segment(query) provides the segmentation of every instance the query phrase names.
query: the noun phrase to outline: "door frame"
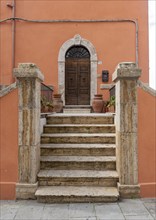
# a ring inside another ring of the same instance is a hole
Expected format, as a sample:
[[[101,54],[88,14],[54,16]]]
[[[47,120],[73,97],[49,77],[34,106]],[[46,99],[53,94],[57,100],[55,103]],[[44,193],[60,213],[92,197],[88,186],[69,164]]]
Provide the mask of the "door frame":
[[[65,105],[65,55],[67,51],[70,47],[78,45],[83,46],[87,48],[90,54],[90,106],[91,104],[95,94],[97,93],[97,67],[98,63],[97,54],[95,48],[91,42],[83,38],[79,35],[75,35],[74,38],[72,38],[68,40],[61,46],[58,57],[58,90],[62,95],[63,105]]]

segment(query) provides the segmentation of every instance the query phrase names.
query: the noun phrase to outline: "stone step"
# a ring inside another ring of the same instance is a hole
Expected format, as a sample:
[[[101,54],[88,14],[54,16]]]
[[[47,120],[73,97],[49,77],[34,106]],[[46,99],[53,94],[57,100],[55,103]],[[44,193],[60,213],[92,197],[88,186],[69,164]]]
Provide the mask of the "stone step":
[[[42,144],[41,147],[41,155],[44,156],[54,156],[58,155],[67,156],[115,156],[115,144]]]
[[[108,171],[80,170],[56,170],[50,169],[52,170],[41,170],[38,175],[38,179],[40,187],[41,186],[45,185],[50,186],[48,185],[57,186],[103,186],[117,186],[118,179],[118,175],[116,171]]]
[[[110,156],[68,156],[41,156],[40,165],[42,170],[43,169],[50,169],[52,168],[58,170],[65,170],[63,169],[69,170],[67,169],[74,170],[115,170],[116,168],[116,157]]]
[[[114,202],[118,200],[119,194],[116,187],[93,187],[83,186],[79,187],[73,186],[39,186],[37,190],[35,194],[35,195],[37,198],[38,202],[52,203],[56,203],[81,202]]]
[[[93,125],[95,124],[59,124],[55,125],[49,124],[44,126],[44,133],[115,133],[115,125],[111,124],[104,124],[106,125],[99,124]]]
[[[80,114],[78,113],[82,114],[91,113],[91,109],[90,108],[86,109],[88,108],[84,109],[86,108],[81,109],[83,108],[64,108],[63,111],[63,113],[68,114],[74,114],[72,113],[76,114]]]
[[[48,115],[47,118],[47,124],[114,124],[114,114],[108,113],[102,114],[89,113],[91,114],[63,114],[59,113],[61,114],[56,114]]]
[[[82,134],[76,133],[62,133],[60,134],[42,134],[41,138],[41,142],[42,144],[53,143],[107,143],[114,144],[115,142],[115,134],[105,133],[106,134],[91,133],[93,134],[80,133]]]

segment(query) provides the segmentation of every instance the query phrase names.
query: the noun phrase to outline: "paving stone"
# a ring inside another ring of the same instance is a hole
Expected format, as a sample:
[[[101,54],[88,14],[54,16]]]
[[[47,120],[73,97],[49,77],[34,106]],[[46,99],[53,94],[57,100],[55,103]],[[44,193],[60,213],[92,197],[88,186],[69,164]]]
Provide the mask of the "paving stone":
[[[70,204],[69,207],[69,214],[71,219],[77,218],[81,218],[81,219],[85,217],[88,219],[90,217],[95,217],[95,213],[93,204],[83,203],[85,204],[79,203],[81,204]]]
[[[94,217],[92,218],[93,217],[81,218],[72,218],[74,217],[70,218],[70,220],[97,220],[96,216],[94,219]],[[62,220],[62,219],[61,218],[61,220]]]
[[[8,204],[10,203],[6,204],[8,203],[3,203],[3,205],[1,205],[2,203],[0,205],[0,220],[11,220],[15,218],[13,217],[15,217],[18,210],[20,206],[21,205],[12,203]]]
[[[31,202],[33,201],[29,202],[28,202],[24,205],[20,206],[20,208],[18,210],[14,219],[17,220],[36,220],[41,219],[43,212],[44,206],[43,204],[39,204],[35,202]]]
[[[131,216],[140,215],[142,216],[149,215],[149,213],[143,204],[141,200],[137,199],[125,199],[123,200],[121,201],[123,202],[119,202],[119,205],[122,211],[125,216]]]
[[[0,203],[0,219],[9,219],[9,220],[14,218],[18,210],[21,206],[25,205],[27,201],[23,200],[22,201],[8,200],[1,200]]]
[[[155,203],[156,205],[156,198],[143,198],[139,200],[143,201],[141,202],[148,203]]]
[[[152,202],[145,202],[144,205],[152,216],[155,218],[156,218],[156,203]]]
[[[95,204],[95,208],[96,214],[98,220],[105,220],[103,219],[108,220],[108,219],[111,220],[120,220],[124,219],[124,217],[118,205],[116,204]]]
[[[42,220],[69,220],[69,205],[67,204],[46,204],[44,208],[43,213]]]
[[[29,200],[7,201],[0,201],[0,220],[58,220],[124,220],[122,219],[129,220],[154,220],[155,218],[149,213],[148,213],[147,209],[153,209],[154,203],[147,199],[145,204],[142,199],[127,199],[129,200],[124,200],[118,203],[83,203],[50,204],[37,203],[37,200]],[[125,211],[122,213],[123,209]],[[145,210],[147,211],[145,215]],[[122,210],[121,208],[122,205]]]
[[[153,220],[153,217],[150,215],[136,215],[138,216],[135,215],[133,216],[126,216],[125,219],[128,220]]]

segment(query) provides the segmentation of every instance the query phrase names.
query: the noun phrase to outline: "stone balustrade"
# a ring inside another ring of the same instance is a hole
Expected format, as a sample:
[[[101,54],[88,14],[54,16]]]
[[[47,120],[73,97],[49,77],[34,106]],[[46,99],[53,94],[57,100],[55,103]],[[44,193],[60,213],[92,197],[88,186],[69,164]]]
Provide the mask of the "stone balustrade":
[[[137,130],[138,111],[137,102],[137,83],[138,79],[141,75],[141,70],[137,67],[135,63],[120,63],[117,67],[113,75],[113,80],[116,85],[116,146],[117,166],[117,170],[119,174],[119,182],[118,187],[121,197],[138,197],[140,192],[140,188],[138,184],[138,148],[137,135],[138,137]]]
[[[41,83],[44,78],[41,72],[35,64],[27,63],[23,63],[18,66],[19,67],[14,69],[14,75],[17,79],[19,99],[19,153],[18,157],[19,169],[19,182],[16,187],[16,198],[26,199],[33,198],[37,187],[37,174],[39,170],[40,166],[40,109],[40,105]]]

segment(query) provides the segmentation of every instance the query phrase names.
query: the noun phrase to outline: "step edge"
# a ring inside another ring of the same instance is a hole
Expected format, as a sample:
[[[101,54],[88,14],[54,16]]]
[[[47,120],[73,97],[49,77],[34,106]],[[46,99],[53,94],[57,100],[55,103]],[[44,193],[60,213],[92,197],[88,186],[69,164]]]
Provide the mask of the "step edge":
[[[91,189],[103,189],[103,192],[106,188],[107,190],[107,195],[101,194],[103,195],[95,195],[94,192],[92,197],[110,196],[119,196],[119,191],[118,193],[117,187],[112,187],[100,186],[102,187],[96,186],[86,186],[88,187],[80,186],[62,186],[64,187],[60,186],[39,186],[36,191],[35,194],[35,196],[55,196],[60,197],[64,195],[58,195],[60,194],[55,193],[55,195],[51,193],[50,195],[50,189],[54,188],[55,190],[56,188],[59,189],[61,192],[61,188],[63,188],[70,191],[70,195],[64,194],[65,197],[69,196],[79,196],[81,197],[89,195],[87,194],[85,189],[87,188],[88,192]],[[80,195],[76,194],[75,195],[72,193],[71,195],[71,189],[77,189],[77,190],[81,188],[82,190],[84,187],[84,194],[78,194]],[[108,190],[113,191],[115,192],[108,192]],[[46,192],[48,190],[49,190],[48,195]],[[63,192],[61,193],[63,194]],[[89,196],[91,196],[90,194]],[[45,190],[46,188],[46,191]]]
[[[98,162],[116,162],[116,157],[114,156],[115,157],[111,156],[102,156],[105,157],[107,158],[103,158],[100,160],[98,160],[98,158],[100,156],[98,156],[93,157],[97,159],[97,160],[92,160],[94,161],[88,160],[87,159],[87,156],[77,156],[80,157],[86,157],[86,158],[83,159],[85,160],[81,160],[74,158],[72,159],[73,156],[67,156],[68,157],[67,159],[63,158],[62,159],[61,161],[61,157],[65,157],[65,156],[41,156],[40,161],[41,162],[65,162],[63,163],[71,162],[69,163],[74,162],[80,163],[85,162],[93,162],[91,163]],[[56,158],[57,157],[57,160],[54,160],[54,157]],[[109,159],[106,157],[112,157]]]
[[[96,173],[96,171],[95,170],[92,171],[92,170],[85,170],[86,172],[84,172],[84,170],[76,170],[77,173],[79,173],[79,171],[80,171],[81,174],[75,176],[74,175],[72,176],[72,174],[71,173],[73,172],[73,173],[75,173],[75,170],[53,170],[53,169],[50,169],[50,170],[44,170],[44,169],[41,169],[39,172],[37,176],[38,176],[38,178],[54,178],[57,177],[57,178],[108,178],[108,179],[115,178],[115,179],[118,179],[119,178],[119,176],[118,174],[117,171],[114,170],[114,172],[112,172],[112,170],[102,171],[101,172],[98,171],[99,172],[99,175],[96,176],[94,173]],[[55,175],[48,174],[49,171],[55,171]],[[87,173],[87,171],[93,174],[89,176],[85,176],[85,173]],[[65,173],[65,172],[68,172],[66,173],[66,176],[61,176],[61,172]],[[60,175],[57,175],[57,172],[60,173]],[[82,175],[83,172],[84,172],[84,175]],[[108,173],[110,173],[109,175]],[[47,175],[48,175],[48,176]],[[95,175],[95,176],[94,176]]]
[[[116,148],[116,144],[96,144],[96,145],[100,145],[98,146],[93,146],[91,145],[95,145],[95,144],[71,144],[69,143],[68,145],[67,143],[60,145],[62,144],[52,144],[48,143],[50,144],[40,144],[40,148],[44,149],[48,148],[49,149],[53,148],[56,149],[62,148],[60,149],[65,148],[77,149],[76,148],[84,149],[82,148],[87,149],[105,149],[109,148],[107,149],[111,148],[114,149]],[[91,146],[84,146],[86,145],[90,145]],[[78,145],[83,145],[81,146],[77,146]],[[77,145],[75,146],[73,145]],[[110,146],[107,146],[108,145]]]
[[[45,133],[41,134],[41,137],[116,137],[116,134],[114,133],[88,133],[90,134],[86,133],[53,133],[55,134],[48,133]]]

